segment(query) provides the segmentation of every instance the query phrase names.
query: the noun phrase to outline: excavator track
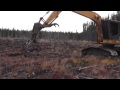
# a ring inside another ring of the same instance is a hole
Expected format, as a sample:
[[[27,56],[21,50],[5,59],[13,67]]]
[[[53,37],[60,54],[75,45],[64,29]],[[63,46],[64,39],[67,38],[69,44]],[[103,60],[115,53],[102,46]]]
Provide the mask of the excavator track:
[[[118,56],[119,55],[119,51],[118,51],[114,49],[107,48],[101,47],[88,47],[90,48],[86,48],[81,51],[82,53],[82,55],[89,55],[102,56]]]

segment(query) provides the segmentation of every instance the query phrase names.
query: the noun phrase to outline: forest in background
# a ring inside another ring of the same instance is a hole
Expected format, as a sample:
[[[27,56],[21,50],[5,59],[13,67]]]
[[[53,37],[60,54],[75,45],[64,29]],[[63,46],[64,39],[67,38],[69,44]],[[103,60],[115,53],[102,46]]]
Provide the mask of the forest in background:
[[[75,32],[77,33],[65,32],[55,32],[41,31],[39,32],[38,37],[40,39],[48,39],[63,40],[81,40],[92,41],[96,41],[97,39],[97,34],[95,28],[96,30],[96,26],[94,22],[92,21],[90,22],[84,23],[83,26],[83,32],[81,33]],[[31,37],[31,31],[22,30],[18,30],[12,29],[12,30],[4,28],[1,28],[0,31],[0,37],[3,38],[19,38],[30,39]],[[120,11],[116,11],[118,12],[115,14],[114,13],[110,16],[103,18],[103,20],[115,20],[120,21]]]

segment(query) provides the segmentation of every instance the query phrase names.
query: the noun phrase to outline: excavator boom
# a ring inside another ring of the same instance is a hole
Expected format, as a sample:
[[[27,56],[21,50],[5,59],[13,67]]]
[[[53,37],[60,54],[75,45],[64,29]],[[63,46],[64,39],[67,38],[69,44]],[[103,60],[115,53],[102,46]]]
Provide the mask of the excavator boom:
[[[44,24],[50,24],[58,17],[61,12],[62,11],[53,11],[49,17],[45,20]]]

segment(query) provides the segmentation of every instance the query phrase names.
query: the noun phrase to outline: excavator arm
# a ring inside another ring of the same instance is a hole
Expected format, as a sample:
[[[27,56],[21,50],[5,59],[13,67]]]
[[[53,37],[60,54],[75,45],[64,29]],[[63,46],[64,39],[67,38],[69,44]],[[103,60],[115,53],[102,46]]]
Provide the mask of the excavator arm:
[[[102,34],[102,28],[101,24],[102,26],[101,21],[102,20],[101,16],[94,12],[90,11],[71,11],[73,12],[86,17],[92,20],[96,23],[96,29],[98,36],[97,42],[99,43],[103,41]],[[59,15],[62,11],[53,11],[49,17],[45,20],[41,20],[44,21],[43,25],[47,25],[52,23]]]

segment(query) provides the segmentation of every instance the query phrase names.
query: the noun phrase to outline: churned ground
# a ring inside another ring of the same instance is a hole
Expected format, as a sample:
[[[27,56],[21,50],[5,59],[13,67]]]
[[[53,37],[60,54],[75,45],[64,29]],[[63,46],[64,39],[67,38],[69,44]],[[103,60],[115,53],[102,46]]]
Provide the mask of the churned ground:
[[[92,55],[86,56],[81,56],[81,50],[86,47],[92,45],[90,46],[94,46],[96,45],[91,43],[93,42],[79,41],[78,41],[72,40],[73,41],[63,40],[65,41],[58,40],[60,41],[52,40],[39,40],[38,46],[36,46],[34,51],[30,50],[28,51],[30,52],[23,53],[23,46],[26,42],[28,40],[24,39],[0,39],[0,79],[119,79],[120,77],[120,57],[113,57],[97,56]]]

